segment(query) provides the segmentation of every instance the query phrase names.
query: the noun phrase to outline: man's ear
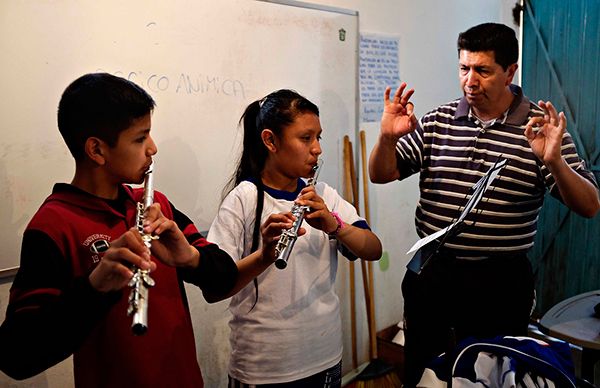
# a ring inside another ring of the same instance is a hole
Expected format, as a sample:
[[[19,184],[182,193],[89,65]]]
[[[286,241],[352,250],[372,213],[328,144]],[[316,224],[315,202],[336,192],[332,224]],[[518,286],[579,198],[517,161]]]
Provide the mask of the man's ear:
[[[511,65],[510,64],[507,70],[508,71],[507,84],[506,86],[509,86],[512,82],[518,68],[518,64],[516,63],[515,63]]]
[[[96,137],[89,137],[86,141],[84,145],[84,150],[87,156],[94,162],[99,165],[103,165],[106,161],[105,157],[106,155],[106,150],[107,146],[104,141]]]
[[[264,129],[261,133],[261,138],[263,142],[267,148],[270,152],[275,152],[277,151],[277,147],[275,143],[275,134],[269,129]]]

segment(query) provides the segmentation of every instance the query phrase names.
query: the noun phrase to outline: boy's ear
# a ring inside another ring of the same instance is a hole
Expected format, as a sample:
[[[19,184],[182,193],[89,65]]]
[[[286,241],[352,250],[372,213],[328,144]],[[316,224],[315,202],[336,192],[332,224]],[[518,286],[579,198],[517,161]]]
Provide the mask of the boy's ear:
[[[275,144],[275,134],[269,129],[264,129],[261,133],[261,138],[263,142],[267,148],[270,152],[274,152],[278,149],[277,148]]]
[[[91,160],[99,165],[103,165],[106,161],[105,157],[106,143],[100,139],[96,137],[89,137],[86,141],[84,145],[84,149],[86,154]]]

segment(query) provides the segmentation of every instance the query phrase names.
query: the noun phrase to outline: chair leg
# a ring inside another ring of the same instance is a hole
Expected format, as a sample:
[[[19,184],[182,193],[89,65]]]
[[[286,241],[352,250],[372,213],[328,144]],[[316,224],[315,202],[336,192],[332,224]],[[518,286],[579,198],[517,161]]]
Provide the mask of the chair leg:
[[[581,375],[582,379],[586,380],[594,384],[594,369],[597,362],[600,361],[600,350],[591,349],[587,348],[582,348],[581,367]]]
[[[455,330],[452,326],[448,333],[448,339],[446,352],[448,363],[447,368],[448,366],[448,374],[449,378],[448,379],[447,388],[452,388],[453,372],[454,357],[452,356],[455,354],[457,345],[456,334]]]

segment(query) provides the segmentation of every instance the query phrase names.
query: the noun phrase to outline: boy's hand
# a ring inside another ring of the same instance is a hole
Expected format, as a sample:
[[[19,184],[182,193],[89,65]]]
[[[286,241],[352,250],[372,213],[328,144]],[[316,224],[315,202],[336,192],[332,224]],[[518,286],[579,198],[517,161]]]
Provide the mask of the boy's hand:
[[[263,245],[263,260],[267,260],[270,263],[274,262],[277,258],[275,256],[275,248],[280,236],[283,231],[291,228],[295,219],[290,211],[285,213],[271,214],[263,223],[260,228]],[[306,229],[301,227],[298,229],[298,237],[306,233]]]
[[[305,219],[312,227],[320,230],[326,233],[331,233],[337,229],[337,221],[328,208],[321,197],[316,192],[314,186],[307,186],[301,191],[296,203],[310,208],[305,214]]]
[[[153,255],[167,265],[177,267],[185,267],[196,268],[199,263],[199,253],[197,249],[190,245],[185,236],[174,221],[169,219],[163,215],[159,203],[154,203],[145,211],[143,228],[145,233],[151,234],[160,238],[151,241],[151,250]]]
[[[144,244],[139,233],[135,228],[132,228],[112,242],[109,248],[104,254],[99,263],[89,276],[90,283],[95,290],[102,292],[106,292],[119,290],[127,285],[133,274],[130,266],[136,266],[142,269],[151,271],[155,269],[157,265],[150,258],[150,253]]]

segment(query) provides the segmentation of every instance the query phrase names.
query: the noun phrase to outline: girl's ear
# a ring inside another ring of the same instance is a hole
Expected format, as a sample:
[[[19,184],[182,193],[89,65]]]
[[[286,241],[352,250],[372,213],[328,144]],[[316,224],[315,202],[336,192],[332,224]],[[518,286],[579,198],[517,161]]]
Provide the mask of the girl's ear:
[[[94,162],[99,165],[105,164],[106,160],[105,155],[106,157],[106,150],[107,146],[105,142],[100,139],[96,137],[89,137],[86,141],[84,145],[84,150],[87,156]]]
[[[263,142],[263,143],[270,152],[275,152],[277,151],[277,147],[275,143],[275,134],[269,129],[264,129],[261,133],[261,138]]]

